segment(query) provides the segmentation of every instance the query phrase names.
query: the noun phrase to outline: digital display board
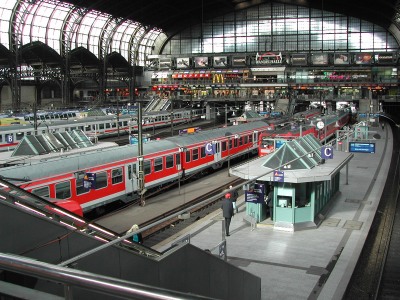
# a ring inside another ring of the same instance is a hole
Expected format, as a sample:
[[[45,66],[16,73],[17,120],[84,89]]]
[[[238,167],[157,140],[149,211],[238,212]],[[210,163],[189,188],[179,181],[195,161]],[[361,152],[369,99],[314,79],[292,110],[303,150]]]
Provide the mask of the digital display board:
[[[375,61],[380,64],[393,64],[395,61],[395,57],[394,53],[386,52],[388,53],[379,53],[375,54]]]
[[[349,142],[349,150],[350,152],[363,153],[375,153],[375,143],[371,143],[355,142]]]

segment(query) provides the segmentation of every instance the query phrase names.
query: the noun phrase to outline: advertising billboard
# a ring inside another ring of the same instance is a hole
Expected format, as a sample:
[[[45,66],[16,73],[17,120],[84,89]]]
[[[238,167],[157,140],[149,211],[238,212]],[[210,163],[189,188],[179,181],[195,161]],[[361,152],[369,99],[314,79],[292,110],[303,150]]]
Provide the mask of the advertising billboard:
[[[264,52],[266,53],[257,52],[255,59],[256,66],[257,65],[265,65],[278,64],[282,64],[282,56],[281,52],[277,53],[273,52]]]
[[[373,61],[373,57],[371,53],[356,53],[358,54],[354,54],[354,63],[357,64],[365,65],[366,64],[371,64]]]
[[[294,65],[307,65],[307,54],[292,54],[291,57],[291,64]]]
[[[334,56],[334,64],[337,65],[348,65],[350,62],[350,58],[349,53],[335,53]]]
[[[227,56],[215,56],[217,57],[213,57],[213,66],[216,68],[227,67],[228,65],[228,60]]]
[[[172,66],[172,60],[169,58],[160,58],[159,63],[159,69],[170,69]]]
[[[374,56],[376,62],[380,64],[391,64],[395,63],[395,54],[391,52],[386,52],[388,53],[376,53]]]
[[[245,56],[233,56],[232,59],[232,66],[235,67],[246,66],[247,64],[247,57]]]
[[[184,57],[182,58],[177,58],[176,61],[176,67],[179,69],[186,69],[190,67],[190,58],[188,57]]]
[[[209,66],[209,64],[208,57],[195,57],[194,60],[194,67],[197,68],[204,68]]]
[[[314,53],[316,54],[311,54],[311,61],[312,65],[328,65],[329,62],[328,57],[328,53]]]

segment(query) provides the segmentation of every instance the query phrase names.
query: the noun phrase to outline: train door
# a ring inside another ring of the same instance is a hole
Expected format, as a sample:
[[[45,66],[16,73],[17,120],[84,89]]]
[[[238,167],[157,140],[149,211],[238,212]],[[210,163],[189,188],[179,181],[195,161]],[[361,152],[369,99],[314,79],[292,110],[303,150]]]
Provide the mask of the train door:
[[[221,142],[219,141],[220,142],[216,142],[215,145],[214,162],[220,162],[222,160],[221,149]]]
[[[126,171],[125,178],[127,179],[126,182],[126,194],[128,194],[136,192],[138,189],[138,164],[136,161],[135,163],[131,163],[127,165],[125,169]]]

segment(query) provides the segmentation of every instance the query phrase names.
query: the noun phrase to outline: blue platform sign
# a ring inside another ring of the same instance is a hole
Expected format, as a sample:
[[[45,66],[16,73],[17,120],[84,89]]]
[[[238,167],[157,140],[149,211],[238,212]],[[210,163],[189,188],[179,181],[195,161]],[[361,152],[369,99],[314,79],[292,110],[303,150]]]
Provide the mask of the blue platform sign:
[[[273,173],[274,181],[279,182],[284,182],[284,171],[280,171],[276,170]]]
[[[7,143],[13,143],[14,142],[13,138],[13,134],[6,134],[6,137]]]
[[[255,183],[253,188],[247,191],[245,191],[245,202],[258,203],[263,203],[265,198],[265,188],[264,184],[259,184]]]
[[[88,173],[90,172],[86,173],[83,179],[83,184],[84,188],[89,189],[95,189],[96,187],[96,173]]]
[[[375,143],[371,143],[355,142],[350,142],[349,145],[349,150],[350,152],[363,153],[375,153]]]
[[[216,144],[209,142],[211,143],[207,143],[205,146],[205,153],[209,155],[215,154],[216,152]]]
[[[333,159],[333,147],[322,147],[321,150],[321,155],[322,159]]]

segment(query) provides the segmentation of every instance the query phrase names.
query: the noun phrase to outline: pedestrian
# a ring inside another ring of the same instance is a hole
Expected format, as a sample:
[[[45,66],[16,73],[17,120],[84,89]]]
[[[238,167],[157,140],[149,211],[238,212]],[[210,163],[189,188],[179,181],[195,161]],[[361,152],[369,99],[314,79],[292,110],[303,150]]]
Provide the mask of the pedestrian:
[[[236,203],[238,197],[238,193],[236,189],[232,191],[231,192],[231,199],[233,206],[233,208],[234,212],[238,213],[238,207]],[[232,185],[230,185],[229,188],[231,190],[233,189]]]
[[[267,197],[267,207],[268,205],[271,221],[273,220],[273,203],[274,193],[274,189],[272,185],[270,188],[270,190]]]
[[[385,125],[383,121],[381,124],[382,128],[383,131],[384,129]]]
[[[134,234],[132,238],[134,242],[141,244],[143,243],[143,241],[142,234],[140,233],[136,233],[138,234]],[[134,232],[138,230],[139,230],[139,226],[136,224],[134,224],[127,232],[127,234]]]
[[[230,193],[226,193],[222,202],[221,208],[223,212],[223,216],[225,219],[225,228],[226,236],[230,236],[229,232],[229,228],[231,221],[231,219],[234,215],[233,204],[231,200],[230,201],[231,195]]]

